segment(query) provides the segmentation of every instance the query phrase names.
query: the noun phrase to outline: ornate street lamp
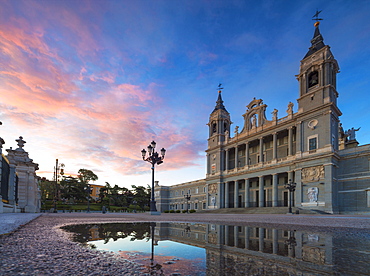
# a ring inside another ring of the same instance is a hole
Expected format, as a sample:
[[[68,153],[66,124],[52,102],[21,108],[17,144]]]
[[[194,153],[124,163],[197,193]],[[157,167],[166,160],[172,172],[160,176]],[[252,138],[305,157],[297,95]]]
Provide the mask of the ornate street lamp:
[[[188,208],[188,202],[191,198],[191,195],[187,193],[188,194],[184,195],[184,197],[186,200],[186,207],[187,213],[189,213]]]
[[[296,188],[296,183],[292,182],[291,178],[290,180],[289,178],[289,182],[284,185],[284,188],[289,190],[289,206],[288,213],[292,214],[292,195]]]
[[[155,164],[159,165],[163,163],[163,161],[166,151],[163,147],[160,152],[160,156],[156,151],[155,153],[156,142],[152,141],[150,145],[147,147],[148,151],[148,158],[147,155],[147,151],[144,149],[141,151],[143,160],[148,162],[152,164],[151,171],[152,169],[152,183],[151,192],[150,211],[151,215],[158,215],[161,214],[157,212],[155,199],[154,198],[154,176]]]
[[[62,162],[59,166],[58,163],[58,159],[56,159],[56,164],[54,168],[54,175],[55,185],[54,202],[54,213],[57,213],[57,209],[58,191],[58,182],[59,174],[63,176],[64,174],[64,168],[65,166]],[[60,174],[59,172],[60,170]]]
[[[87,198],[88,202],[87,213],[91,212],[90,211],[90,201],[91,187],[89,183],[88,182],[86,190],[87,192]]]

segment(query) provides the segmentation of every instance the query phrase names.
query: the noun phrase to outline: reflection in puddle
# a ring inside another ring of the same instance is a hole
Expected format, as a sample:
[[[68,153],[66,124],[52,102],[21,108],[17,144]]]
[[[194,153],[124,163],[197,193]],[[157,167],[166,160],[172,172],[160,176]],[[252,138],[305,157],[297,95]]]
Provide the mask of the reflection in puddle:
[[[260,228],[241,226],[191,223],[112,223],[108,224],[77,225],[64,227],[65,230],[76,233],[73,239],[93,248],[116,252],[126,259],[143,264],[146,268],[146,272],[152,275],[295,275],[299,274],[316,275],[366,275],[370,269],[370,235],[366,232],[348,233],[339,231],[332,233],[296,231],[288,231],[280,229]]]

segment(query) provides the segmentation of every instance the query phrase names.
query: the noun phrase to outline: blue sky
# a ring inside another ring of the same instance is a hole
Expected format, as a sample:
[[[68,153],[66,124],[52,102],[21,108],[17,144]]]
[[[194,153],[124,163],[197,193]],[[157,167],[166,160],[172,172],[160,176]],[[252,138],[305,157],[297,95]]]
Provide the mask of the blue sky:
[[[165,147],[167,151],[165,162],[157,168],[156,179],[163,185],[172,185],[205,177],[205,153],[208,131],[206,124],[217,99],[217,84],[223,83],[223,101],[235,125],[242,126],[246,106],[254,97],[263,99],[268,106],[266,114],[268,118],[274,108],[278,109],[282,117],[290,100],[295,104],[298,97],[298,84],[295,76],[299,71],[299,62],[307,52],[314,30],[312,17],[317,9],[322,10],[320,28],[325,44],[329,45],[340,66],[337,89],[339,93],[338,105],[343,113],[341,120],[345,129],[362,127],[356,135],[360,144],[369,144],[370,128],[368,123],[370,91],[370,0],[348,1],[184,1],[180,0],[150,1],[40,1],[0,0],[0,122],[0,135],[6,142],[3,148],[16,147],[15,139],[22,135],[26,141],[25,149],[40,167],[39,175],[51,178],[56,157],[65,165],[66,174],[75,175],[80,168],[91,169],[99,176],[98,184],[108,183],[123,186],[150,184],[150,164],[142,161],[140,151],[154,139],[159,148]]]

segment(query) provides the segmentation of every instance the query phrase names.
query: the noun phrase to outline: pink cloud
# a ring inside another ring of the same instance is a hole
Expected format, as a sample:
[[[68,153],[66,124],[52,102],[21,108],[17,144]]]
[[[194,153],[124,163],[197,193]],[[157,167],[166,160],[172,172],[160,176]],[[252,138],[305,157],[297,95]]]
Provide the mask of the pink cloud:
[[[38,11],[31,20],[11,17],[7,23],[0,26],[0,60],[3,64],[0,74],[0,100],[2,116],[6,118],[4,125],[12,125],[14,131],[27,134],[26,140],[33,139],[37,152],[32,153],[33,157],[44,154],[47,161],[45,165],[52,170],[53,159],[57,156],[66,163],[78,165],[85,164],[97,169],[107,167],[123,175],[148,173],[148,164],[142,161],[140,151],[153,140],[157,141],[159,146],[169,149],[164,170],[176,170],[180,161],[182,167],[193,166],[200,146],[191,142],[193,135],[180,127],[168,113],[163,112],[171,108],[165,106],[162,100],[155,95],[159,86],[155,83],[143,84],[117,83],[117,69],[107,70],[96,69],[90,64],[98,59],[98,50],[103,48],[95,37],[100,31],[96,24],[88,24],[74,12],[61,8],[56,14],[51,5],[41,6],[40,2],[25,2],[25,8],[35,5]],[[65,54],[62,47],[57,47],[59,43],[72,47],[72,53],[78,55],[74,61],[69,54]],[[53,37],[50,24],[61,26],[61,36]],[[164,56],[159,55],[161,62],[166,62]],[[49,171],[40,164],[44,174]],[[94,57],[85,61],[84,56]]]

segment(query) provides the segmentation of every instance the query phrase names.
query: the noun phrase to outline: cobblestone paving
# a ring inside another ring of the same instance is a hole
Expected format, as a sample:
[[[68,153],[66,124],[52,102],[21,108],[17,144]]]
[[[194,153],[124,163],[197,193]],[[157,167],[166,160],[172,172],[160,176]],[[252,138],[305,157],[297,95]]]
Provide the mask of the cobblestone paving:
[[[39,276],[46,275],[146,275],[143,267],[130,261],[119,258],[113,253],[96,251],[85,248],[69,239],[68,234],[59,228],[64,225],[87,223],[122,222],[145,221],[189,221],[211,223],[237,224],[264,227],[272,227],[288,229],[295,228],[307,229],[314,228],[323,231],[348,231],[352,232],[370,231],[370,216],[328,216],[277,215],[201,214],[163,214],[159,216],[152,216],[145,214],[122,214],[78,213],[62,214],[44,214],[10,234],[0,236],[0,275],[35,275]]]

